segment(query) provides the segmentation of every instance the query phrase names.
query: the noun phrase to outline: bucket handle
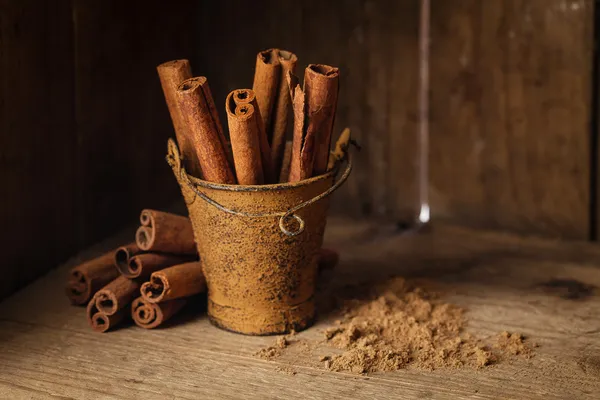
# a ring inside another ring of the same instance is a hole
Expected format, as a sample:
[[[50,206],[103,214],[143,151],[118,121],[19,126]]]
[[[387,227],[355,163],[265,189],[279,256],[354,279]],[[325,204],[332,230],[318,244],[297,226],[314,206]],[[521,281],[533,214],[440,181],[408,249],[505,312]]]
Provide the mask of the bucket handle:
[[[285,212],[263,213],[248,213],[228,208],[222,205],[197,189],[197,188],[190,180],[183,166],[175,161],[178,158],[179,154],[176,144],[169,138],[169,155],[166,157],[168,162],[174,170],[179,170],[181,180],[198,196],[208,203],[220,210],[228,213],[234,215],[253,218],[274,217],[279,217],[279,228],[286,236],[293,237],[303,233],[305,226],[305,221],[299,216],[293,213],[303,208],[311,205],[327,197],[337,190],[348,178],[352,170],[352,161],[349,152],[346,153],[346,168],[342,176],[327,190],[316,196],[293,207]],[[295,230],[286,229],[284,222],[290,218],[294,218],[298,223],[298,228]],[[339,170],[336,166],[336,175]]]

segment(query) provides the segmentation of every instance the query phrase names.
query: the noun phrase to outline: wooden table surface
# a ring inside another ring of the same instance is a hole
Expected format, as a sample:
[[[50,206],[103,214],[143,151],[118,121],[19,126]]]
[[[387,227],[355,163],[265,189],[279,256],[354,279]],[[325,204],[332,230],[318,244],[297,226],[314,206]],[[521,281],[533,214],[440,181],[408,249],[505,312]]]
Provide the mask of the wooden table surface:
[[[131,325],[106,334],[95,334],[87,327],[84,308],[70,306],[62,291],[68,268],[123,241],[125,232],[81,254],[0,304],[0,399],[138,399],[218,399],[222,398],[291,399],[398,399],[402,398],[471,399],[600,399],[600,248],[590,243],[566,243],[475,231],[445,226],[435,226],[425,233],[399,234],[374,222],[331,218],[325,243],[342,252],[342,261],[332,278],[334,282],[355,282],[378,275],[396,274],[428,281],[444,291],[444,300],[466,307],[469,332],[481,337],[492,336],[504,330],[520,332],[539,344],[532,359],[516,358],[482,369],[463,368],[425,371],[412,368],[390,373],[379,373],[365,376],[332,372],[313,366],[299,356],[267,361],[254,357],[258,350],[273,343],[274,337],[249,337],[222,331],[210,325],[205,315],[193,313],[176,320],[165,329],[144,330]],[[317,339],[332,321],[319,320],[315,327],[298,334],[298,338]]]

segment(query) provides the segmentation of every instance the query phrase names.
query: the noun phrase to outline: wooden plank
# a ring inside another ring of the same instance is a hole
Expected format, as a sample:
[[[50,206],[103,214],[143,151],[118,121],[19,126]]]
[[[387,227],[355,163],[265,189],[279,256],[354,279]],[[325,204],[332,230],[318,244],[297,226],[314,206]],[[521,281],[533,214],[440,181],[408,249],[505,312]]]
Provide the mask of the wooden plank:
[[[381,183],[387,187],[386,199],[388,217],[400,222],[405,226],[409,226],[417,222],[421,205],[419,173],[423,163],[420,157],[419,127],[418,122],[419,62],[419,50],[418,46],[420,1],[415,0],[394,1],[389,13],[391,28],[390,35],[385,39],[386,55],[391,69],[388,83],[389,111],[389,145],[385,150],[388,154],[389,163],[386,182]],[[427,188],[427,181],[423,185]]]
[[[77,154],[79,202],[82,206],[82,218],[79,228],[80,235],[87,244],[136,219],[140,209],[156,207],[167,204],[178,196],[178,188],[170,170],[165,161],[167,137],[174,136],[173,130],[155,69],[158,64],[175,58],[190,58],[195,66],[193,40],[197,2],[185,1],[175,3],[135,1],[124,2],[113,0],[97,2],[74,0],[73,15],[75,27],[76,113],[78,136],[78,150]]]
[[[431,163],[431,202],[433,216],[470,225],[514,230],[558,237],[587,238],[590,224],[589,205],[589,136],[593,9],[592,1],[530,0],[489,1],[462,0],[434,4],[432,10],[432,124],[430,157]]]
[[[597,289],[574,301],[561,297],[564,293],[544,290],[544,285],[553,278],[561,278],[600,288],[600,249],[588,243],[562,243],[441,226],[424,235],[374,235],[379,229],[376,223],[331,219],[326,244],[342,251],[342,261],[333,280],[337,286],[398,273],[437,287],[445,299],[467,308],[468,332],[483,337],[496,334],[502,330],[519,331],[540,344],[531,360],[516,358],[482,370],[458,369],[427,371],[412,369],[362,376],[329,372],[317,367],[309,355],[301,354],[271,362],[256,359],[252,354],[274,341],[273,337],[251,337],[224,332],[210,325],[205,316],[192,314],[176,320],[169,328],[147,331],[131,326],[106,334],[94,334],[86,325],[83,309],[68,306],[67,300],[57,293],[69,265],[113,246],[124,237],[114,238],[74,259],[70,263],[24,289],[0,305],[0,350],[3,355],[3,366],[0,370],[0,393],[11,393],[13,399],[57,396],[72,397],[137,398],[141,394],[151,399],[167,396],[186,399],[201,398],[382,398],[490,399],[501,398],[537,399],[596,398],[600,390],[598,355],[600,351],[600,294]],[[316,340],[336,316],[331,316],[296,337]],[[291,369],[295,374],[278,372],[277,368]]]
[[[3,258],[0,268],[0,299],[43,273],[55,263],[62,262],[75,251],[76,236],[71,227],[75,225],[77,208],[75,202],[74,169],[75,138],[73,108],[73,58],[70,2],[23,0],[25,1],[0,1],[0,173],[2,184],[0,199],[0,224],[4,230],[1,249]]]
[[[321,46],[327,49],[335,49],[341,56],[340,65],[340,87],[338,109],[335,126],[336,132],[346,127],[350,128],[353,139],[364,146],[368,132],[363,104],[366,93],[366,87],[364,83],[368,69],[367,61],[368,51],[365,40],[365,0],[346,0],[342,6],[344,13],[335,13],[341,21],[341,31],[342,41],[333,44],[328,42],[328,35],[321,38],[322,42],[329,44]],[[372,207],[369,193],[368,170],[368,151],[359,152],[353,151],[352,157],[355,167],[347,182],[332,198],[333,209],[350,215],[360,215],[370,212]],[[312,40],[311,47],[318,47]]]

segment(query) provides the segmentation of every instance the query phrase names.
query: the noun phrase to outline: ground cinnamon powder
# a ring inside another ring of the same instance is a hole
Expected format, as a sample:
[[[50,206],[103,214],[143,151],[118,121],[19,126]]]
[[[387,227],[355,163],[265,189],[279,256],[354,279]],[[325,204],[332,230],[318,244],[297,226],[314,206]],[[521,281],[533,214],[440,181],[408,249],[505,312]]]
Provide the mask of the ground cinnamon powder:
[[[399,276],[378,283],[349,286],[336,295],[334,308],[339,317],[332,327],[325,330],[323,339],[314,343],[280,336],[275,344],[259,351],[256,355],[267,360],[276,360],[292,347],[301,346],[303,352],[312,353],[317,347],[322,354],[315,355],[323,367],[331,371],[350,372],[360,374],[398,370],[410,366],[430,370],[446,367],[485,367],[513,355],[533,356],[533,351],[521,334],[502,332],[491,345],[465,332],[466,321],[463,308],[441,301],[439,296],[414,285]]]

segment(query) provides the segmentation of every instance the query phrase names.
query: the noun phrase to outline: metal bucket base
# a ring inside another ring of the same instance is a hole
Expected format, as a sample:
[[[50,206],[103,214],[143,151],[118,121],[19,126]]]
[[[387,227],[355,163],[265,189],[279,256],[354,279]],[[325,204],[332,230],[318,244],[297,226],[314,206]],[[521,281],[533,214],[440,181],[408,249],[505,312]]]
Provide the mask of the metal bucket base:
[[[230,307],[218,305],[209,299],[208,304],[208,314],[210,322],[214,325],[222,329],[233,332],[247,335],[262,336],[288,334],[294,332],[299,332],[310,327],[314,323],[315,309],[315,305],[313,299],[289,308],[285,310],[279,310],[259,311],[252,309],[238,309]]]

